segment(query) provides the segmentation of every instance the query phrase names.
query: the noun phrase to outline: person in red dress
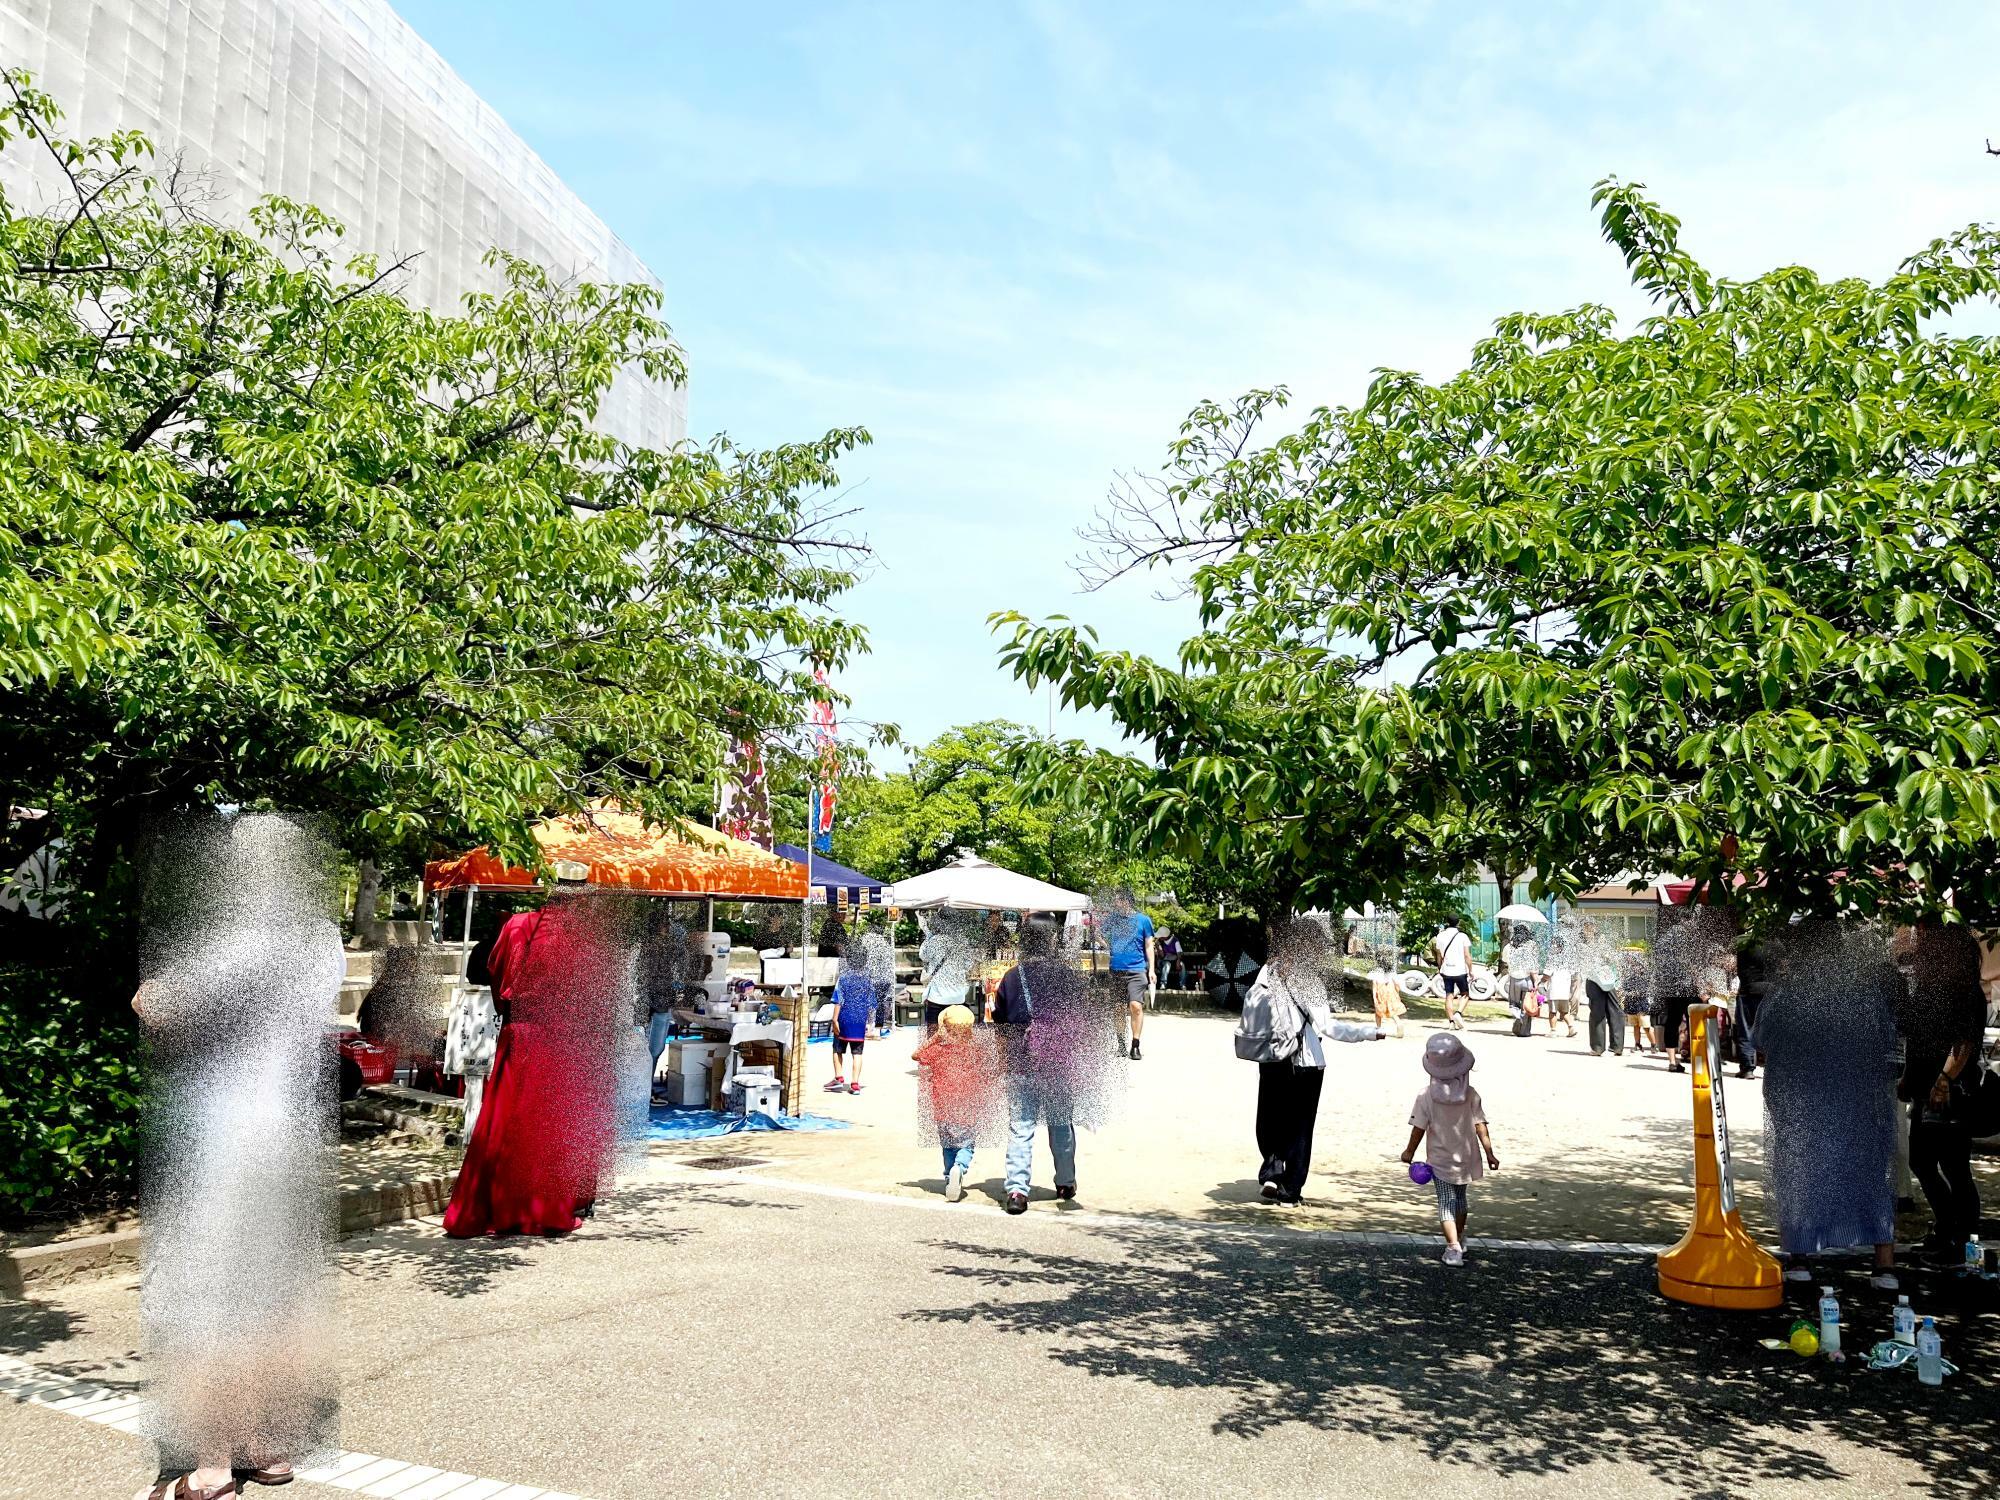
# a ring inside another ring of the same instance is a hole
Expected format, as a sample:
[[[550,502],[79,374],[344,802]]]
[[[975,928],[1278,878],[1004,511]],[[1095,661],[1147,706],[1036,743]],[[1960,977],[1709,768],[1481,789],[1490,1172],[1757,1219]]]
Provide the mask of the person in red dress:
[[[513,915],[503,926],[487,960],[497,1009],[503,1017],[485,1097],[442,1224],[448,1236],[462,1238],[518,1233],[557,1235],[574,1231],[590,1213],[614,1146],[615,1076],[612,1045],[618,1021],[630,1022],[632,966],[610,923],[589,898],[561,892],[542,909]]]

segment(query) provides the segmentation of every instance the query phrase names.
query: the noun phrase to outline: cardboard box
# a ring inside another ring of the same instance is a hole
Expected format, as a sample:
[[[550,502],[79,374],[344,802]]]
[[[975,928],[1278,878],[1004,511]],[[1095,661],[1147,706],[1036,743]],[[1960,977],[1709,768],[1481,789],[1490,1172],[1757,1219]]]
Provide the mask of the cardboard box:
[[[743,1080],[739,1078],[734,1097],[740,1101],[740,1114],[760,1113],[775,1117],[780,1113],[780,1089],[775,1081]]]
[[[705,1070],[718,1066],[729,1048],[724,1042],[677,1041],[669,1044],[668,1055],[668,1072],[675,1073],[697,1069]]]

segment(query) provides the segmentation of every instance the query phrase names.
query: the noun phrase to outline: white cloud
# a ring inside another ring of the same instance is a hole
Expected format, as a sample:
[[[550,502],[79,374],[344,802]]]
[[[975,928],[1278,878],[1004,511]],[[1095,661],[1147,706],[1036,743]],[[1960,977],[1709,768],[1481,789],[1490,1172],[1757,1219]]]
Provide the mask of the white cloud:
[[[562,168],[660,270],[692,357],[694,420],[761,441],[861,421],[878,442],[850,462],[884,566],[854,597],[880,653],[849,674],[868,711],[926,734],[959,720],[1035,708],[996,668],[984,617],[992,608],[1064,609],[1102,624],[1109,640],[1169,650],[1185,622],[1135,588],[1079,599],[1064,563],[1114,470],[1155,462],[1194,401],[1287,382],[1301,405],[1356,400],[1379,364],[1448,374],[1501,313],[1605,300],[1629,315],[1644,310],[1588,207],[1589,185],[1607,172],[1641,181],[1683,220],[1687,245],[1727,275],[1801,261],[1829,274],[1882,274],[1924,241],[2000,206],[2000,164],[1980,147],[2000,126],[1989,77],[2000,13],[1964,4],[1925,11],[1921,37],[1901,12],[1862,5],[1440,6],[1305,0],[1285,6],[815,7],[781,33],[706,12],[708,54],[683,73],[622,64],[626,49],[597,46],[587,89],[554,87],[537,67],[511,92],[479,84],[537,142],[570,150]]]

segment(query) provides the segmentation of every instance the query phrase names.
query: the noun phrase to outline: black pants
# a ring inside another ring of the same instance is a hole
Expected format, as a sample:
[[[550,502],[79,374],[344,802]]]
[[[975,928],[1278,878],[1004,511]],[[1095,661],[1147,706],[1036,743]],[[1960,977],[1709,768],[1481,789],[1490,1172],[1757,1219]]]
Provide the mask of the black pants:
[[[1586,989],[1588,998],[1589,1046],[1594,1053],[1609,1050],[1615,1054],[1622,1054],[1625,1021],[1616,994],[1593,980],[1586,980]]]
[[[1654,1000],[1652,1023],[1660,1030],[1663,1045],[1671,1058],[1686,1061],[1688,1056],[1682,1049],[1680,1034],[1687,1023],[1688,1011],[1696,1001],[1695,996],[1666,996]]]
[[[1961,1243],[1979,1229],[1981,1211],[1979,1192],[1970,1165],[1971,1136],[1964,1126],[1950,1121],[1926,1120],[1924,1101],[1918,1100],[1912,1107],[1909,1146],[1910,1163],[1931,1208],[1936,1235],[1950,1243]]]
[[[1324,1068],[1297,1067],[1289,1062],[1259,1064],[1259,1086],[1255,1136],[1263,1161],[1258,1174],[1259,1182],[1277,1184],[1287,1198],[1300,1197],[1309,1172],[1316,1116],[1324,1078]]]
[[[933,1002],[926,1000],[923,1009],[926,1029],[934,1031],[944,1010],[954,1004],[963,1005],[972,1012],[974,1024],[981,1024],[984,1020],[984,995],[974,998],[972,985],[968,985],[966,996],[958,1001],[948,1002]]]

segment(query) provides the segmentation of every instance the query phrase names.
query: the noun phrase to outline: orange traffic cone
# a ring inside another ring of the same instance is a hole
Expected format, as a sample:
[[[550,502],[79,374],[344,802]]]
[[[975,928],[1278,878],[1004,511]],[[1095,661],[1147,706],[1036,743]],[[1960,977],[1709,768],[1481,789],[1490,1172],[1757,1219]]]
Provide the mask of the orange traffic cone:
[[[1713,1076],[1710,1040],[1714,1012],[1711,1006],[1697,1005],[1689,1009],[1695,1164],[1695,1213],[1693,1225],[1678,1243],[1658,1256],[1658,1284],[1664,1296],[1696,1305],[1737,1310],[1763,1310],[1778,1307],[1782,1300],[1782,1269],[1778,1261],[1755,1243],[1742,1227],[1727,1166],[1728,1142],[1726,1110],[1719,1109]]]

